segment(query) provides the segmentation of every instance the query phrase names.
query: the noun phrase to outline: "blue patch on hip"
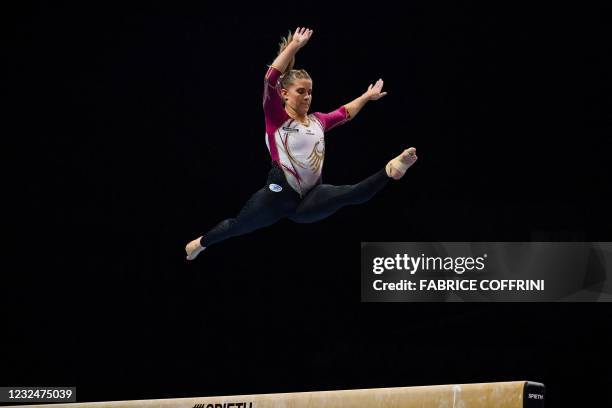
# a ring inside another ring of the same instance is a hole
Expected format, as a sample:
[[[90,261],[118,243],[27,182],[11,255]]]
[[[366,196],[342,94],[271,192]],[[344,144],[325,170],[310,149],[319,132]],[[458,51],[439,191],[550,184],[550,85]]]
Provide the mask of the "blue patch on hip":
[[[276,184],[270,184],[269,187],[270,190],[274,192],[278,192],[282,191],[282,187],[280,185]]]

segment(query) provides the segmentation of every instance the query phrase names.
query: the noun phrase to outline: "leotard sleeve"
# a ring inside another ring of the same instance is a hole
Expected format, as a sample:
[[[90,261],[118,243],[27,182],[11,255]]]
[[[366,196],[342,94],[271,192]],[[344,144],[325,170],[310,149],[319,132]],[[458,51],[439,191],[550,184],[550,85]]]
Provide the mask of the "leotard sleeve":
[[[343,106],[329,113],[324,113],[318,112],[314,113],[315,117],[320,121],[324,131],[326,132],[336,127],[345,123],[350,119],[350,115],[347,109]]]
[[[263,104],[266,126],[266,131],[268,135],[273,135],[276,131],[288,118],[288,116],[283,107],[281,97],[279,91],[279,79],[282,73],[277,68],[270,66],[266,74],[264,83]]]

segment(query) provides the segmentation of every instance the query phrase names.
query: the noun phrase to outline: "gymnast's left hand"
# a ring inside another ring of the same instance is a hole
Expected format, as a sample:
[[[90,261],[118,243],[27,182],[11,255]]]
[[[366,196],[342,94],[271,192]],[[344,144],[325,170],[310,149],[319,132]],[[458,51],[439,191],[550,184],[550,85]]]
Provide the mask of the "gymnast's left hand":
[[[383,85],[384,83],[382,79],[379,79],[374,85],[370,84],[367,91],[363,94],[365,98],[369,101],[373,100],[377,100],[383,97],[388,93],[386,92],[382,92]]]

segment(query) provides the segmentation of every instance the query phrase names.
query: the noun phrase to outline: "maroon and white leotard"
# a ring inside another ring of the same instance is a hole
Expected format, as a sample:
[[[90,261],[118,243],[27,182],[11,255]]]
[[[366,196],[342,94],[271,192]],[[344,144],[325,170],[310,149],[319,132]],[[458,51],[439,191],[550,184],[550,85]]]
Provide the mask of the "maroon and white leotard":
[[[263,102],[266,130],[266,143],[273,161],[277,163],[283,170],[290,186],[303,197],[311,188],[320,183],[325,153],[324,133],[339,125],[347,122],[350,117],[344,105],[331,113],[324,113],[316,112],[308,115],[310,125],[305,125],[289,117],[284,108],[281,97],[279,79],[282,73],[274,67],[270,66],[265,77]]]

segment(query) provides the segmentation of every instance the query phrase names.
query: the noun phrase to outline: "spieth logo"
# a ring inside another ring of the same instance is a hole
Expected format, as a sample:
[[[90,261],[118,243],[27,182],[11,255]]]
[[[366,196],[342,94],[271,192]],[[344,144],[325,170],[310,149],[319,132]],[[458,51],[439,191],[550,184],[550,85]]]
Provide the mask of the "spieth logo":
[[[544,400],[544,396],[541,394],[537,394],[529,393],[528,395],[528,399]]]

